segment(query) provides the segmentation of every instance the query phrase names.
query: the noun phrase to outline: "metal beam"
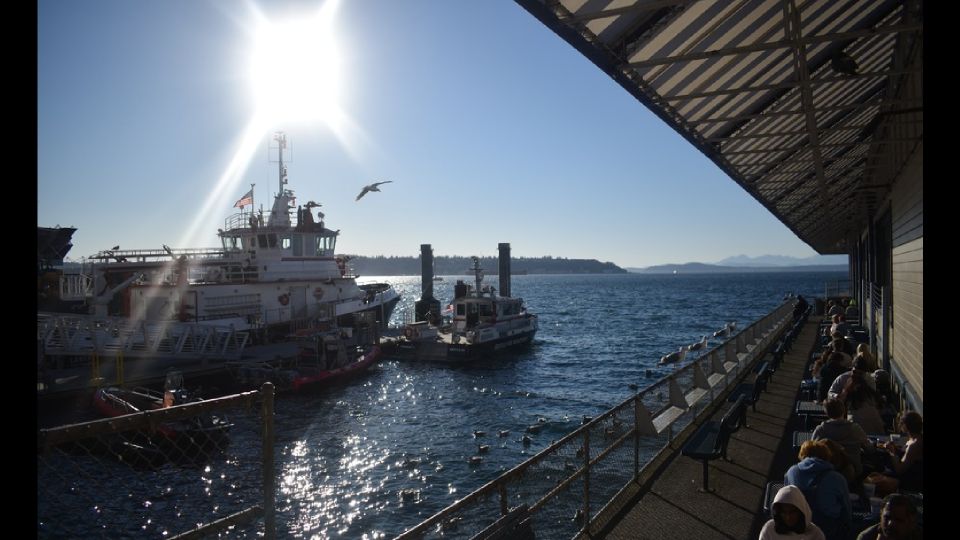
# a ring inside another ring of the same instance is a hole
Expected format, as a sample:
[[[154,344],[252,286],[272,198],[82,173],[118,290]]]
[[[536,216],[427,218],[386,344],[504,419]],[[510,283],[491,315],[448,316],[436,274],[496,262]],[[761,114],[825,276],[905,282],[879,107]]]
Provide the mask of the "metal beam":
[[[671,7],[681,5],[691,4],[703,0],[657,0],[644,3],[640,3],[629,6],[594,12],[580,15],[572,14],[568,16],[557,16],[561,22],[569,24],[580,23],[593,20],[628,14],[640,13],[657,10],[666,7]]]
[[[628,63],[627,67],[638,69],[666,64],[720,58],[726,56],[748,54],[756,52],[790,48],[794,46],[796,42],[789,40],[782,40],[774,42],[758,43],[737,47],[731,47],[727,48],[638,61]],[[918,24],[908,25],[904,24],[875,28],[804,37],[800,39],[802,45],[810,45],[842,40],[849,40],[880,35],[921,30],[923,26]]]
[[[671,102],[751,92],[757,92],[834,83],[847,81],[852,79],[871,78],[881,78],[895,75],[915,72],[920,73],[916,70],[885,70],[881,71],[858,73],[854,75],[840,75],[811,79],[808,75],[803,75],[801,80],[793,80],[777,83],[691,93],[687,94],[663,97],[665,101]]]

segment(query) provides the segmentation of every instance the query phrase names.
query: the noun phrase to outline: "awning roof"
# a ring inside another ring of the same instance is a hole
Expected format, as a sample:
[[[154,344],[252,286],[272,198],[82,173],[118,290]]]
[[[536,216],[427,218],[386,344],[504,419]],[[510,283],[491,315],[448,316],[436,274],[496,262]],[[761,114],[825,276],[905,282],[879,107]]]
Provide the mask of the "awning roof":
[[[851,0],[516,0],[521,5],[588,58],[700,150],[808,244],[821,253],[845,253],[876,212],[893,179],[922,139],[922,1]]]

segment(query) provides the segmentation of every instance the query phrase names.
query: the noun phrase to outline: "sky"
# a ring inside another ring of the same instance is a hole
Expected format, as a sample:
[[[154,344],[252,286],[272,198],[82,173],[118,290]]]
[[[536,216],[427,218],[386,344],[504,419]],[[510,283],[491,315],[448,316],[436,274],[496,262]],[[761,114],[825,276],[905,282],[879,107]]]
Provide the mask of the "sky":
[[[496,256],[498,242],[510,242],[513,256],[589,258],[632,268],[693,261],[711,263],[737,254],[809,257],[816,253],[717,167],[589,61],[513,1],[380,0],[247,2],[235,0],[38,0],[38,226],[74,226],[72,261],[119,244],[123,250],[218,246],[217,232],[253,183],[256,206],[268,211],[278,187],[276,153],[269,150],[275,130],[287,133],[289,185],[300,203],[321,202],[328,229],[339,229],[338,254],[418,256],[420,243],[432,244],[436,256]],[[355,202],[363,185],[386,180],[391,183]],[[321,45],[293,40],[305,23]],[[308,99],[276,92],[307,87]],[[264,42],[277,49],[262,63]],[[263,39],[263,28],[275,28],[275,38]],[[264,90],[264,81],[277,82],[278,90]],[[290,109],[283,117],[277,103]]]

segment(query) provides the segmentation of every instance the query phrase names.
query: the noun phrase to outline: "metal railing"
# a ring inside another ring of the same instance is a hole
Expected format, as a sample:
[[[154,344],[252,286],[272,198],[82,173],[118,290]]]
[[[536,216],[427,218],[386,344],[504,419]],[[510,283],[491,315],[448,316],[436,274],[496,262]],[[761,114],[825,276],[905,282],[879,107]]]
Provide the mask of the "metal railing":
[[[254,537],[275,538],[275,474],[273,450],[273,384],[267,383],[258,391],[55,428],[39,430],[37,452],[37,538],[194,538],[228,529]]]
[[[839,279],[837,280],[824,282],[824,298],[829,299],[839,297],[844,297],[851,296],[852,292],[852,281],[849,279]]]
[[[787,302],[721,344],[709,350],[686,366],[659,380],[605,413],[591,420],[534,456],[399,536],[403,540],[443,537],[469,537],[481,531],[514,508],[527,504],[539,536],[550,538],[572,537],[579,533],[593,534],[601,527],[596,517],[614,512],[610,506],[628,484],[652,473],[655,464],[668,454],[675,439],[687,436],[696,419],[720,397],[724,396],[746,369],[766,352],[792,319],[792,304]]]
[[[123,351],[127,356],[164,354],[197,357],[238,358],[246,345],[249,337],[247,332],[233,330],[233,326],[223,326],[165,321],[134,320],[124,317],[105,317],[48,313],[37,313],[37,336],[47,354],[84,355]]]

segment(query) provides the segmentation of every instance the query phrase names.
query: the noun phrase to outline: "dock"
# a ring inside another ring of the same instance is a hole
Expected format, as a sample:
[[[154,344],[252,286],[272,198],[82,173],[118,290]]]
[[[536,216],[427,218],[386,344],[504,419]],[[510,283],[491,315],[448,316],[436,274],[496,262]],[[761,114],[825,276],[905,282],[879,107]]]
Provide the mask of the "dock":
[[[817,335],[818,321],[810,320],[804,326],[756,405],[756,412],[748,408],[747,424],[734,433],[728,447],[729,462],[719,459],[710,461],[710,492],[698,491],[702,482],[702,463],[679,454],[684,441],[674,441],[672,454],[647,483],[632,483],[611,506],[622,508],[608,516],[598,515],[597,524],[601,534],[593,536],[611,539],[734,539],[757,538],[763,525],[769,518],[762,509],[766,483],[779,478],[797,460],[790,435],[794,428],[791,419],[805,365]],[[719,420],[730,406],[726,401],[721,401],[709,420]]]

